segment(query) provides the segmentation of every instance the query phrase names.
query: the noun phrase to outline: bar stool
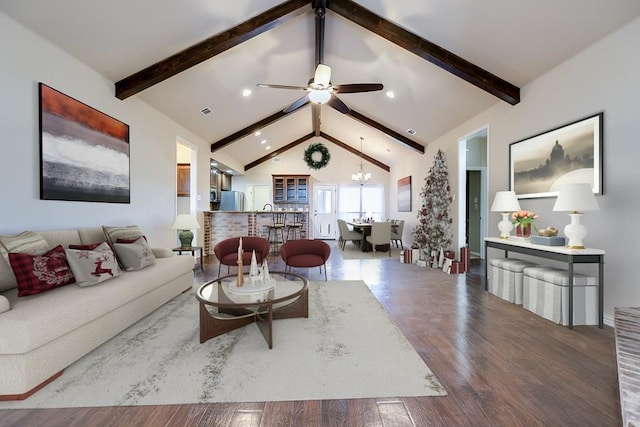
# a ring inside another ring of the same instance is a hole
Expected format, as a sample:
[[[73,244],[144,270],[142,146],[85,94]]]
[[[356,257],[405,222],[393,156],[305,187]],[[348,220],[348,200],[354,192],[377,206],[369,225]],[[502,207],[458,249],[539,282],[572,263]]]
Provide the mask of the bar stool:
[[[292,221],[286,225],[287,231],[287,241],[292,240],[297,240],[301,238],[301,231],[303,224],[303,220],[304,216],[303,212],[294,212],[292,216],[293,217]],[[290,238],[290,233],[293,232],[293,239]]]
[[[272,218],[272,225],[267,225],[268,231],[267,240],[273,244],[274,253],[278,254],[278,245],[285,242],[285,238],[284,233],[286,217],[286,212],[282,211],[273,211]],[[273,236],[271,235],[273,230]]]

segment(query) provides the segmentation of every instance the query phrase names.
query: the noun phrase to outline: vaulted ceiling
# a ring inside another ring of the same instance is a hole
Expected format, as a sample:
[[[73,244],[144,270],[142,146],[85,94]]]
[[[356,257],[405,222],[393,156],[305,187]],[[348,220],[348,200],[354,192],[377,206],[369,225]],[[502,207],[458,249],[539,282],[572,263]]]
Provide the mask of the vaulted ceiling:
[[[295,91],[255,87],[259,83],[305,86],[313,75],[317,59],[318,10],[323,10],[323,62],[332,67],[332,84],[383,82],[384,91],[338,95],[353,112],[345,115],[325,104],[321,108],[321,133],[329,147],[335,146],[357,152],[361,136],[365,138],[364,154],[392,167],[405,155],[420,155],[422,147],[498,101],[517,105],[519,95],[525,101],[527,93],[517,90],[640,14],[640,3],[635,0],[545,0],[533,3],[526,0],[456,0],[289,0],[259,0],[158,2],[151,0],[111,0],[107,2],[87,2],[83,0],[31,0],[27,2],[0,0],[0,10],[85,62],[114,83],[114,93],[126,103],[130,96],[138,97],[213,145],[212,158],[220,151],[235,159],[247,169],[292,144],[305,143],[315,133],[310,105],[284,115],[281,110],[305,94]],[[205,107],[213,112],[207,116],[200,113]],[[250,96],[242,96],[245,89],[253,91]],[[386,92],[393,91],[395,98],[387,97]]]

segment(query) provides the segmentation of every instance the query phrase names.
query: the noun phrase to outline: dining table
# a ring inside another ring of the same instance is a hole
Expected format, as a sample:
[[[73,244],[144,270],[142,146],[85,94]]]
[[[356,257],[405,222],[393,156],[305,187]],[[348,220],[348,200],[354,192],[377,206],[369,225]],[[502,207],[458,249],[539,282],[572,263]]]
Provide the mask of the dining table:
[[[362,252],[369,252],[373,250],[371,244],[366,240],[366,236],[371,235],[371,230],[373,222],[355,221],[345,221],[347,224],[352,226],[355,231],[362,233],[363,238],[360,247]],[[391,224],[392,231],[398,228],[398,224]]]

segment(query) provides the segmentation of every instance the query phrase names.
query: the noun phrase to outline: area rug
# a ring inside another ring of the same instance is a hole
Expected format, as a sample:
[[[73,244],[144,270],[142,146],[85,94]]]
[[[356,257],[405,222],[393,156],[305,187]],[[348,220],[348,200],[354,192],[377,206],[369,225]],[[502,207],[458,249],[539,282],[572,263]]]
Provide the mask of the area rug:
[[[344,260],[369,260],[373,259],[378,260],[386,260],[393,259],[394,261],[398,261],[401,253],[401,249],[394,246],[391,247],[391,257],[388,251],[377,250],[374,256],[373,252],[364,252],[356,245],[352,242],[347,242],[344,251],[337,245],[332,249],[339,253]]]
[[[442,386],[387,314],[364,282],[360,281],[311,282],[309,289],[309,318],[278,320],[274,322],[274,345],[271,351],[256,326],[252,324],[199,344],[198,304],[193,291],[182,294],[66,369],[62,376],[24,401],[14,402],[0,402],[0,409],[173,404],[189,403],[312,400],[446,395]]]

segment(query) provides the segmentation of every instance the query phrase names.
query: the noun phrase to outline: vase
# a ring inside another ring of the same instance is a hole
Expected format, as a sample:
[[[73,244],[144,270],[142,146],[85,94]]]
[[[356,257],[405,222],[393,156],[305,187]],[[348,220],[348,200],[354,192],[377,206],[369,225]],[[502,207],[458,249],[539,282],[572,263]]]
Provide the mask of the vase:
[[[520,224],[517,224],[515,228],[516,232],[516,236],[524,238],[530,238],[531,234],[531,224],[524,225]]]

